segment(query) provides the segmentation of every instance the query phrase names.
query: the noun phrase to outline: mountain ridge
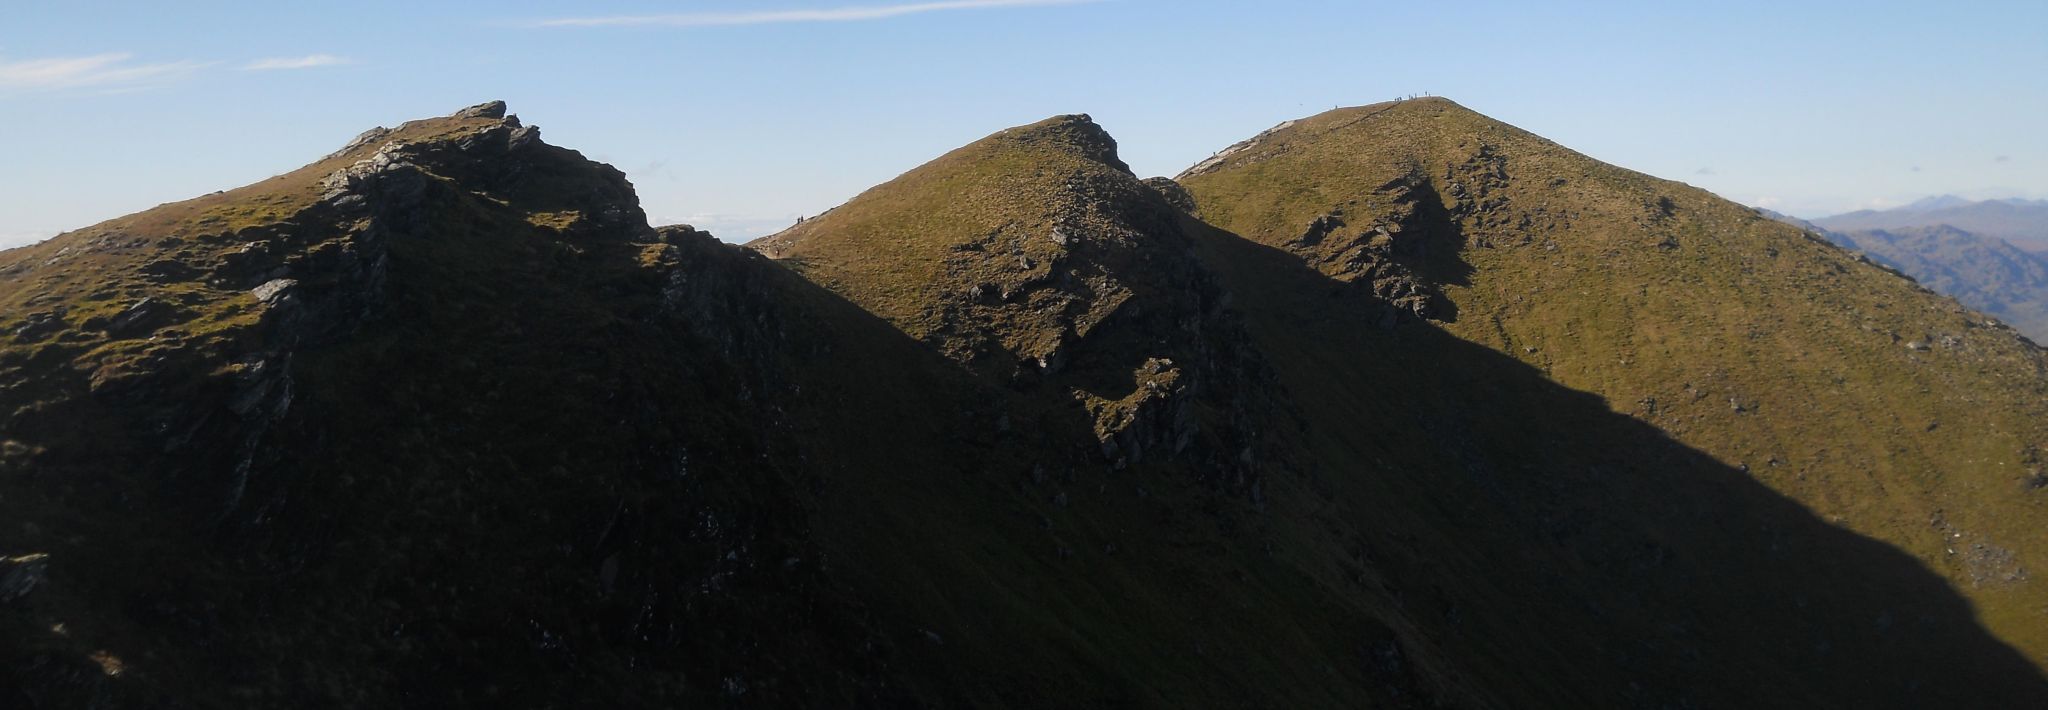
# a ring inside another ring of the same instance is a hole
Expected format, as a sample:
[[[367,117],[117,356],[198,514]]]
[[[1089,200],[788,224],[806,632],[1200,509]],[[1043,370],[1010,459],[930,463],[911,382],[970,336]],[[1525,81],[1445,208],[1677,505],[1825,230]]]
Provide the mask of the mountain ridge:
[[[1949,226],[1975,234],[2001,239],[2032,252],[2048,251],[2048,201],[2016,199],[1970,201],[1950,196],[1919,201],[1904,207],[1885,210],[1860,210],[1811,220],[1815,224],[1833,231],[1885,230]]]
[[[1458,317],[1435,321],[1458,337],[1538,368],[1564,386],[1605,397],[1617,411],[1643,420],[1853,530],[1899,543],[1976,595],[2000,595],[1986,579],[2000,574],[1958,563],[1942,541],[1945,476],[1963,476],[1994,488],[1976,501],[2031,516],[2027,465],[2040,437],[2041,351],[2006,328],[1816,238],[1696,189],[1596,163],[1555,144],[1439,99],[1340,110],[1297,121],[1185,182],[1206,221],[1259,243],[1311,259],[1337,236],[1358,254],[1325,273],[1380,259],[1371,245],[1406,219],[1391,189],[1420,176],[1448,209],[1422,248],[1453,250],[1472,265],[1469,274],[1436,282],[1457,305]],[[1847,494],[1839,485],[1900,466],[1918,470],[1915,494]],[[2027,646],[2041,646],[2020,597],[2008,597],[2004,614]],[[2032,534],[2010,526],[1979,551],[2002,560]],[[1868,430],[1898,432],[1890,439],[1871,439],[1854,427],[1798,414],[1824,406],[1840,421],[1868,419]],[[1987,471],[1957,455],[1965,446],[1981,448]],[[1919,447],[1944,459],[1887,460]],[[1994,515],[1969,525],[1984,534],[2000,524]],[[1956,352],[1955,361],[1932,361],[1917,353]],[[1892,419],[1891,411],[1928,418],[1917,425]],[[2005,424],[1988,426],[1992,411],[2006,412]],[[1996,368],[2001,384],[1986,382],[1983,368]],[[1861,397],[1872,403],[1835,408]],[[1950,392],[1930,401],[1922,392]]]
[[[285,178],[104,223],[0,258],[0,519],[0,649],[0,699],[27,705],[532,705],[1497,707],[2028,704],[2048,697],[2039,658],[2047,630],[2025,605],[2039,558],[2040,414],[2008,391],[2048,388],[2048,366],[2007,331],[1821,242],[1690,189],[1609,167],[1440,99],[1336,111],[1281,125],[1174,179],[1137,179],[1093,120],[1076,114],[993,133],[745,249],[684,226],[650,227],[623,173],[542,141],[495,102],[377,132]],[[1748,288],[1812,300],[1782,318],[1838,318],[1812,343],[1763,314]],[[1633,305],[1655,292],[1680,325]],[[1748,365],[1774,356],[1799,370],[1791,376]],[[1685,334],[1685,363],[1655,339]],[[1850,418],[1830,428],[1802,400]]]

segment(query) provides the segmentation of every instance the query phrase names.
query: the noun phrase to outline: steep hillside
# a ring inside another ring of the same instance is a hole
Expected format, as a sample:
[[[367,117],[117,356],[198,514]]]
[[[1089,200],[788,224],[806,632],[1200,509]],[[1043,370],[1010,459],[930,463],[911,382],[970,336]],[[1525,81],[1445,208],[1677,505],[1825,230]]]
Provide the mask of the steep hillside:
[[[1724,486],[1782,495],[1828,524],[1799,532],[1773,523],[1754,528],[1743,555],[1757,561],[1788,553],[1833,558],[1847,533],[1884,543],[1914,558],[1908,577],[1930,569],[1970,601],[1976,619],[2037,666],[2048,663],[2048,614],[2033,576],[2044,564],[2043,515],[2048,513],[2042,448],[2048,445],[2048,368],[2042,352],[2009,329],[1812,236],[1696,189],[1608,166],[1438,98],[1338,110],[1286,124],[1226,151],[1181,176],[1204,219],[1303,265],[1347,291],[1370,291],[1387,305],[1352,320],[1357,331],[1384,330],[1388,339],[1441,336],[1542,375],[1541,381],[1600,398],[1601,406],[1708,458]],[[1551,414],[1509,409],[1476,375],[1442,374],[1440,398],[1468,397],[1514,413],[1512,428],[1542,427]],[[1601,472],[1610,485],[1663,487],[1674,468],[1640,459]],[[1874,589],[1855,570],[1807,571],[1807,581],[1848,594]],[[1533,451],[1574,446],[1575,434],[1529,441]],[[1870,615],[1880,643],[1901,611]],[[1259,281],[1225,280],[1249,301]],[[1304,365],[1299,381],[1311,382],[1331,370]],[[1816,659],[1844,646],[1815,639]],[[1705,551],[1740,538],[1698,540]],[[1905,608],[1874,600],[1872,610]],[[1796,607],[1818,607],[1794,594]]]
[[[1842,246],[1862,251],[1912,277],[1937,292],[1954,297],[1967,306],[1998,317],[2037,342],[2048,342],[2048,257],[2019,249],[2000,239],[1984,237],[1945,225],[1941,226],[1826,233],[1829,238]]]
[[[2043,356],[2005,330],[1828,245],[1692,190],[1609,168],[1441,101],[1412,101],[1308,118],[1231,150],[1178,182],[1132,176],[1105,130],[1079,115],[996,132],[745,250],[685,226],[650,228],[623,174],[545,141],[495,103],[365,134],[336,154],[276,179],[107,222],[0,256],[0,707],[135,707],[2028,707],[2048,704],[2039,593]]]
[[[1862,210],[1813,220],[1815,224],[1833,231],[1890,230],[1948,225],[1978,235],[2005,240],[2023,249],[2036,252],[2048,251],[2048,201],[2019,199],[1972,201],[1944,196],[1925,199],[1903,207],[1887,210]]]
[[[0,619],[0,703],[10,707],[364,707],[736,705],[763,706],[1407,706],[1481,691],[1446,687],[1365,604],[1272,557],[1258,470],[1272,466],[1251,422],[1276,406],[1237,381],[1257,378],[1172,212],[1155,192],[1120,180],[1073,202],[1076,255],[1048,254],[1079,273],[1047,281],[1070,306],[1025,339],[957,320],[963,339],[1034,356],[1011,371],[919,339],[767,260],[684,227],[649,229],[618,172],[554,147],[490,103],[454,115],[371,132],[327,160],[257,185],[112,221],[3,255],[0,296],[9,305],[0,352]],[[1004,171],[1075,167],[1056,146]],[[1136,249],[1141,238],[1179,239],[1171,250]]]
[[[1335,209],[1304,221],[1293,257],[1184,216],[1166,224],[1141,186],[1185,210],[1201,201],[1170,180],[1137,181],[1113,156],[1113,142],[1076,116],[995,134],[872,190],[825,215],[753,245],[970,366],[985,359],[958,344],[1039,317],[1055,333],[1076,295],[1119,294],[1167,276],[1184,287],[1149,288],[1131,311],[1149,314],[1222,284],[1235,307],[1200,328],[1208,341],[1244,328],[1249,342],[1220,339],[1246,366],[1232,387],[1252,387],[1280,401],[1227,419],[1263,433],[1253,469],[1266,550],[1364,619],[1395,631],[1373,654],[1384,667],[1414,668],[1428,702],[1488,706],[1881,705],[2043,698],[2039,670],[1975,626],[1966,603],[1907,555],[1824,522],[1745,474],[1514,361],[1414,323],[1458,316],[1457,287],[1473,273],[1457,249],[1459,204],[1417,169],[1377,180],[1376,221],[1356,225]],[[1047,258],[1054,268],[1031,281],[1060,299],[985,283]],[[1142,323],[1118,316],[1074,341],[1078,358]],[[1107,219],[1081,229],[1061,221],[1076,199]],[[1154,329],[1140,344],[1162,350],[1184,345],[1185,337]],[[942,315],[964,303],[992,309],[964,319]],[[1063,380],[1055,374],[1017,386],[1027,393]],[[1267,606],[1259,613],[1277,621],[1299,611]],[[1138,472],[1141,481],[1177,473],[1168,466]],[[1893,609],[1920,609],[1911,623],[1898,623]],[[1003,362],[1036,357],[1010,350]],[[1309,188],[1281,183],[1281,195]]]
[[[665,697],[886,698],[902,696],[856,649],[872,628],[822,580],[807,493],[825,473],[800,465],[811,450],[788,443],[788,432],[822,428],[840,460],[862,461],[861,424],[821,422],[778,408],[799,388],[830,376],[819,350],[915,364],[914,352],[863,339],[858,313],[701,234],[649,229],[620,173],[544,142],[490,103],[452,116],[372,131],[330,158],[267,182],[105,223],[4,255],[9,338],[0,350],[0,430],[6,433],[0,545],[9,559],[0,703],[15,707],[442,706],[495,704],[630,705]],[[879,371],[848,392],[825,384],[806,396],[893,403],[904,380]],[[943,378],[925,374],[915,407],[951,406]],[[784,319],[818,323],[801,334],[778,329]]]

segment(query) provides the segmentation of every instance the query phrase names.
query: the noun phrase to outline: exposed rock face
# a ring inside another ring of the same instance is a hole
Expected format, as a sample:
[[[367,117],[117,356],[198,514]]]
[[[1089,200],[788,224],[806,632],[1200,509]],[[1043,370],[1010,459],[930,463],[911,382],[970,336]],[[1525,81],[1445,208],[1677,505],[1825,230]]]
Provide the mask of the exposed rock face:
[[[1361,285],[1398,312],[1436,321],[1455,318],[1454,306],[1443,295],[1444,282],[1462,280],[1453,255],[1463,247],[1463,237],[1455,215],[1430,179],[1416,172],[1381,184],[1369,194],[1334,205],[1305,226],[1300,235],[1284,245],[1336,280]],[[1455,209],[1470,210],[1474,204],[1463,183],[1453,180],[1449,184]]]
[[[1168,456],[1181,453],[1192,443],[1196,430],[1192,384],[1170,360],[1152,357],[1133,375],[1139,385],[1131,394],[1120,400],[1085,397],[1081,399],[1095,417],[1094,429],[1104,455],[1120,467],[1128,463],[1142,462],[1147,452],[1162,449],[1156,453]]]
[[[464,119],[473,119],[477,118],[490,119],[502,119],[506,117],[507,107],[506,102],[495,100],[466,108],[453,114],[453,118]]]

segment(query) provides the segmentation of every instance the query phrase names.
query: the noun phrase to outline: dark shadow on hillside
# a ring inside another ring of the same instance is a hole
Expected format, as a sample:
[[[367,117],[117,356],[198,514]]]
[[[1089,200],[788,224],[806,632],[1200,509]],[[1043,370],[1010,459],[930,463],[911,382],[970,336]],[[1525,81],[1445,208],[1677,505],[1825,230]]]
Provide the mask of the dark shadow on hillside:
[[[1357,557],[1380,572],[1421,636],[1523,706],[1557,704],[1547,683],[1571,686],[1582,702],[1650,707],[2048,707],[2048,685],[2038,667],[1978,624],[1970,603],[1922,563],[1892,546],[1826,523],[1801,504],[1639,420],[1613,412],[1598,396],[1560,386],[1535,368],[1422,321],[1378,328],[1385,303],[1358,289],[1341,288],[1296,256],[1190,220],[1203,260],[1220,275],[1291,398],[1306,417],[1302,436],[1312,455],[1304,485],[1329,499],[1359,537]],[[1461,569],[1456,559],[1484,561]]]

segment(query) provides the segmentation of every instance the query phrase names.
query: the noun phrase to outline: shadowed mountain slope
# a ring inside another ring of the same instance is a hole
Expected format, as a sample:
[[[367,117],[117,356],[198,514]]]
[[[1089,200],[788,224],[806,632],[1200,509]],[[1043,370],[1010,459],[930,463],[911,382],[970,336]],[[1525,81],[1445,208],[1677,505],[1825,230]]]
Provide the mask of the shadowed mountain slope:
[[[1970,600],[1985,626],[2038,665],[2048,662],[2048,619],[2031,576],[2042,565],[2043,447],[2048,435],[2048,381],[2042,352],[2009,329],[1819,239],[1699,190],[1608,166],[1438,98],[1333,111],[1287,124],[1207,160],[1180,177],[1206,221],[1291,256],[1326,277],[1380,294],[1389,280],[1449,305],[1360,316],[1357,328],[1381,327],[1393,337],[1411,328],[1430,328],[1543,373],[1547,381],[1599,397],[1616,416],[1626,415],[1795,502],[1836,527],[1891,544],[1941,576]],[[1466,267],[1418,269],[1449,254]],[[1831,583],[1842,590],[1863,585],[1845,575]]]

